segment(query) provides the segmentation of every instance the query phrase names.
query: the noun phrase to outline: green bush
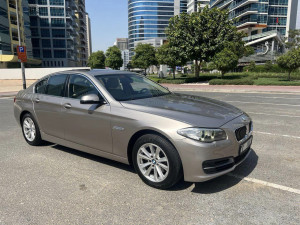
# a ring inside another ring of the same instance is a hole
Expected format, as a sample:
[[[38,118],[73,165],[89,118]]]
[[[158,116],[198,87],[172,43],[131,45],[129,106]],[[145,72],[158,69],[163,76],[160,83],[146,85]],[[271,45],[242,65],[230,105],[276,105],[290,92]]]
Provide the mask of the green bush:
[[[214,79],[209,81],[209,84],[212,85],[253,85],[254,83],[254,81],[248,78],[243,78],[245,79],[236,79],[232,80],[222,79]]]

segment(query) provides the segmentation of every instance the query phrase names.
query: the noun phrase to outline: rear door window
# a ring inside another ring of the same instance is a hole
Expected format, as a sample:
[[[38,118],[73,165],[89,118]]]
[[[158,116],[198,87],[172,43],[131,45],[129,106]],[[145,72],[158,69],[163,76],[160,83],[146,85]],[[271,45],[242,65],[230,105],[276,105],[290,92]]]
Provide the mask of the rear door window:
[[[48,84],[46,90],[46,94],[49,95],[61,97],[65,96],[64,95],[65,82],[68,75],[64,74],[60,74],[62,75],[55,75],[50,77],[48,81]]]

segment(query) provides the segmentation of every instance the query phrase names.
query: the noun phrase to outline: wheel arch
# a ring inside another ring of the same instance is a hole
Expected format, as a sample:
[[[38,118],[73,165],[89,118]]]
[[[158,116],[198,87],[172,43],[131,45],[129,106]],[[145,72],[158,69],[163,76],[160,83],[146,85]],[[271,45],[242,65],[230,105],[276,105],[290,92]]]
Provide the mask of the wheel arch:
[[[32,115],[32,113],[31,112],[27,110],[23,110],[20,115],[19,122],[20,120],[21,127],[22,125],[22,120],[25,114],[29,114]]]
[[[152,134],[157,135],[163,138],[167,141],[175,148],[179,155],[180,155],[174,144],[173,144],[167,136],[157,131],[150,129],[145,129],[138,131],[132,135],[132,136],[129,141],[127,148],[127,155],[128,161],[130,165],[134,165],[132,163],[132,155],[133,147],[135,143],[138,139],[139,138],[144,135],[148,134]]]

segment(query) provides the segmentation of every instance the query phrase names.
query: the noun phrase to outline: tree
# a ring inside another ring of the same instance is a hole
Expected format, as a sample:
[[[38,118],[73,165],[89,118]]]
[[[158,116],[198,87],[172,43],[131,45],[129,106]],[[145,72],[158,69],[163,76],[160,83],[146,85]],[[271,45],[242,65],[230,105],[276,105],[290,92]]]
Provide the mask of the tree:
[[[106,57],[105,64],[106,66],[116,70],[119,70],[121,66],[122,68],[123,62],[122,55],[120,49],[116,46],[111,46],[113,47],[109,47],[106,52]]]
[[[180,52],[175,47],[171,47],[169,44],[165,44],[163,45],[157,49],[156,57],[159,64],[163,64],[167,65],[171,67],[173,71],[173,79],[175,79],[175,74],[176,66],[182,66],[186,64],[187,60],[187,58],[180,54]]]
[[[226,43],[231,42],[239,43],[240,48],[240,53],[246,53],[246,49],[244,52],[244,43],[241,38],[245,36],[245,33],[237,32],[237,28],[233,25],[233,21],[228,19],[229,14],[228,11],[222,10],[215,8],[210,9],[206,7],[197,12],[190,14],[183,13],[170,19],[166,32],[170,45],[180,49],[181,53],[189,59],[195,61],[195,74],[197,78],[199,76],[200,66],[203,61],[209,62],[214,58],[216,54],[224,49]]]
[[[232,50],[228,48],[224,48],[221,52],[217,53],[213,61],[216,67],[220,72],[221,70],[221,76],[223,79],[224,74],[235,68],[237,66],[239,58]]]
[[[130,71],[133,67],[131,62],[130,61],[127,65],[127,69]]]
[[[132,64],[133,64],[135,68],[140,68],[145,70],[145,75],[146,73],[148,68],[152,65],[157,65],[157,62],[155,53],[155,49],[152,45],[148,44],[138,44],[134,50],[135,54],[132,58]]]
[[[250,72],[254,72],[256,68],[256,63],[254,61],[250,61],[250,63],[248,67],[248,69]]]
[[[272,62],[269,60],[267,61],[266,62],[264,66],[265,70],[265,71],[270,72],[272,70],[273,66]]]
[[[105,67],[105,56],[103,51],[96,51],[98,52],[93,52],[88,59],[88,66],[92,68],[93,69],[104,69]]]
[[[288,80],[291,80],[291,73],[300,67],[300,48],[296,48],[289,51],[285,54],[279,57],[277,60],[278,65],[282,68],[288,71]]]
[[[289,30],[289,34],[287,39],[286,37],[285,47],[289,49],[299,48],[300,46],[300,30]]]

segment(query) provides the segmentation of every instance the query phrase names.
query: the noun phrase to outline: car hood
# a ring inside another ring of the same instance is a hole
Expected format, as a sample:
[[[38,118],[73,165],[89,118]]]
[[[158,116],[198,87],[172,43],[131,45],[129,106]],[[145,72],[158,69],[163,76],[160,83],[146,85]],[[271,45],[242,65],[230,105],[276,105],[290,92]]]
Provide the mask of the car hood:
[[[229,104],[219,101],[203,97],[190,95],[178,94],[173,93],[171,94],[157,97],[133,100],[121,102],[122,105],[126,108],[144,112],[161,116],[177,120],[183,122],[187,123],[193,126],[202,127],[213,128],[220,127],[226,123],[239,116],[244,113],[241,110]]]

